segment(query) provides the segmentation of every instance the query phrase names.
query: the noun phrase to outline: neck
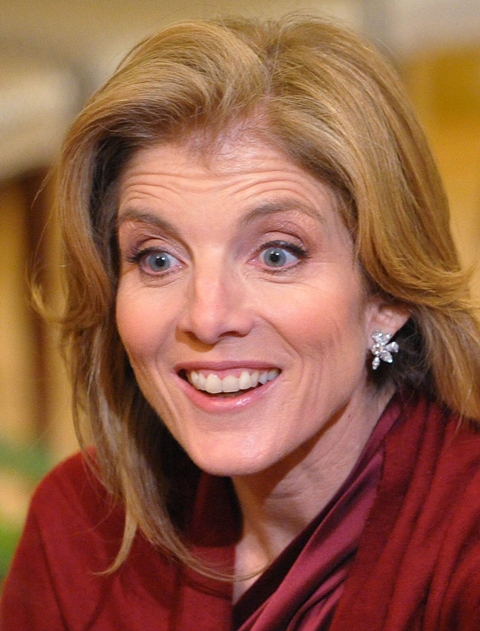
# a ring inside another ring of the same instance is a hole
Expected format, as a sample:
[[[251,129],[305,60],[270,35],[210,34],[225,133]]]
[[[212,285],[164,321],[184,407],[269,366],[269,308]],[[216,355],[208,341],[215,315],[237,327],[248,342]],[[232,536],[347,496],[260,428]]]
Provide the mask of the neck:
[[[353,469],[391,395],[391,391],[371,401],[362,412],[363,419],[356,413],[351,416],[342,414],[300,449],[289,455],[267,470],[252,475],[233,478],[234,486],[241,509],[243,521],[242,536],[236,551],[236,572],[238,576],[256,575],[236,584],[236,596],[241,595],[264,569],[269,565],[330,501]]]

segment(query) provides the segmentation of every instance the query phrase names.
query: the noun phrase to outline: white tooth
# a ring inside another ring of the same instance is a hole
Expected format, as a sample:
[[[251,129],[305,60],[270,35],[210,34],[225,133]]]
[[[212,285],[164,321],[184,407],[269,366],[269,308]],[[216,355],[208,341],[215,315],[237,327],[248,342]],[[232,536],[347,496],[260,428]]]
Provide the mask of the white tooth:
[[[197,389],[205,391],[206,389],[206,377],[201,373],[197,373],[198,377],[197,379],[197,383],[195,386]]]
[[[259,381],[263,386],[268,380],[268,371],[266,371],[259,374]]]
[[[191,373],[187,373],[187,379],[189,382],[191,384],[196,388],[198,389],[198,378],[199,376],[197,372],[193,371],[189,372]]]
[[[222,392],[222,382],[220,378],[214,374],[209,374],[206,380],[206,384],[205,388],[208,393],[214,394]]]
[[[251,380],[249,372],[246,369],[244,372],[243,370],[239,379],[239,387],[241,390],[245,390],[250,388],[251,387]]]
[[[229,393],[238,392],[240,389],[239,383],[239,379],[231,375],[227,375],[222,381],[222,387],[224,393]]]
[[[211,372],[207,377],[200,372],[192,370],[187,375],[187,379],[196,389],[206,391],[212,394],[216,394],[222,392],[231,393],[256,387],[259,383],[263,385],[277,377],[279,373],[279,369],[271,369],[273,370],[260,372],[256,369],[251,373],[247,370],[243,370],[239,378],[232,375],[228,375],[222,379],[217,375]]]
[[[257,370],[250,374],[251,386],[249,387],[255,387],[258,385],[259,381],[259,371]]]
[[[267,380],[270,381],[274,379],[278,376],[279,372],[279,370],[277,369],[273,369],[268,372],[268,376]]]

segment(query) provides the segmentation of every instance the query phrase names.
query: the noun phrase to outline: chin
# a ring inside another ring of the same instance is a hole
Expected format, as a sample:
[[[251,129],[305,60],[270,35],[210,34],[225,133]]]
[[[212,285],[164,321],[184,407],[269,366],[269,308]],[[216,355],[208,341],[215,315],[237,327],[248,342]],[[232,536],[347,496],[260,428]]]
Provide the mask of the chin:
[[[261,473],[270,467],[273,464],[263,456],[256,454],[242,454],[237,450],[233,453],[228,452],[220,454],[213,453],[212,450],[200,453],[196,450],[193,451],[197,453],[189,452],[190,457],[201,470],[212,475],[224,477],[236,477],[247,476]],[[208,457],[205,457],[205,453],[208,453]]]

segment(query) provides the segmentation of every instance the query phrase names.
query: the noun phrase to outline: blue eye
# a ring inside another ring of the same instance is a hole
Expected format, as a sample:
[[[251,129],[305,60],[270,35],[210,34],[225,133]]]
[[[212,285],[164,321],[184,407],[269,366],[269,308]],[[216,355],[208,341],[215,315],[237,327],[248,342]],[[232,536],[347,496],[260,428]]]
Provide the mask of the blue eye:
[[[289,244],[284,246],[279,245],[275,245],[268,247],[261,252],[260,258],[265,265],[271,268],[280,268],[292,266],[299,261],[299,259],[304,258],[305,254],[301,248]]]
[[[175,257],[163,251],[153,251],[149,253],[145,253],[142,257],[142,266],[146,272],[155,273],[165,272],[180,264],[179,260]]]

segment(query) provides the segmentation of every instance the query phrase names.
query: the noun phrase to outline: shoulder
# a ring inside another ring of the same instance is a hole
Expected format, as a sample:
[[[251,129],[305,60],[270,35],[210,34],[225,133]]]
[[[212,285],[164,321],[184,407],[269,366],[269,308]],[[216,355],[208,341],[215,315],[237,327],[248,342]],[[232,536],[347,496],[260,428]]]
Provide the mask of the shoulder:
[[[32,501],[33,506],[41,505],[47,498],[54,496],[58,499],[63,498],[66,502],[76,503],[79,498],[87,501],[92,498],[102,496],[103,500],[107,491],[83,454],[79,452],[56,465],[42,480],[37,487],[34,493]]]
[[[423,516],[428,512],[432,517],[436,515],[443,526],[446,522],[449,516],[459,511],[474,514],[480,509],[480,434],[466,423],[462,423],[457,415],[439,405],[422,400],[404,405],[399,421],[387,438],[386,443],[384,468],[379,494],[383,502],[395,508],[395,513],[408,502],[419,507]]]
[[[475,429],[473,425],[461,420],[458,415],[436,404],[421,399],[414,403],[407,403],[403,405],[400,421],[387,439],[387,455],[394,462],[398,461],[402,466],[402,473],[409,471],[415,474],[422,470],[423,475],[435,475],[441,472],[449,477],[459,476],[480,470],[480,432]]]
[[[433,405],[426,408],[423,435],[416,456],[414,470],[404,502],[404,507],[413,509],[411,527],[409,535],[411,557],[416,571],[421,575],[425,567],[430,567],[428,604],[425,615],[432,620],[431,629],[454,628],[470,629],[480,610],[480,576],[478,569],[480,562],[480,433],[467,423],[461,421],[457,415]]]
[[[339,620],[351,622],[359,629],[384,629],[382,621],[388,620],[389,629],[418,628],[413,621],[423,620],[422,629],[439,631],[445,629],[473,629],[472,621],[477,620],[480,609],[480,483],[480,435],[465,424],[461,424],[456,415],[438,405],[421,400],[402,406],[400,417],[387,437],[382,474],[375,501],[367,522],[338,612]]]
[[[108,538],[120,540],[123,532],[124,520],[124,511],[114,500],[103,485],[98,476],[81,453],[77,453],[59,464],[40,482],[32,498],[27,524],[45,532],[45,539],[53,541],[56,533],[64,542],[69,536],[73,546],[86,533],[97,531],[101,534],[108,534]]]
[[[82,453],[78,452],[56,465],[42,480],[39,484],[34,494],[34,500],[42,497],[51,493],[56,493],[60,494],[65,493],[69,495],[73,492],[80,495],[87,491],[93,491],[97,492],[102,490],[103,486],[89,465],[86,458]]]
[[[32,500],[24,531],[4,586],[0,611],[0,626],[11,629],[86,629],[167,628],[167,622],[177,583],[176,570],[167,557],[138,533],[129,557],[117,572],[105,573],[114,561],[121,545],[125,522],[124,509],[115,502],[82,455],[78,454],[56,466],[39,485]]]

